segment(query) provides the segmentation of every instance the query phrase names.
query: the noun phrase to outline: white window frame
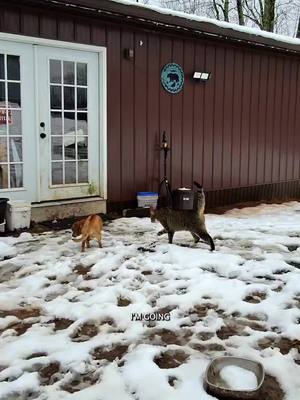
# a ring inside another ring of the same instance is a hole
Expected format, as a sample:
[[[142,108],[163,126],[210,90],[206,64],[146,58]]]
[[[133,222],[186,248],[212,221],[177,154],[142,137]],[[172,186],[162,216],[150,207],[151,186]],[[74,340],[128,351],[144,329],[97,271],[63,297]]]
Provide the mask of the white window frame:
[[[9,135],[9,125],[7,121],[6,126],[6,141],[7,145],[6,149],[7,161],[1,164],[7,166],[7,173],[8,187],[0,189],[3,192],[7,192],[22,191],[26,190],[24,187],[24,159],[23,155],[24,149],[24,137],[22,129],[22,123],[21,126],[21,134],[15,135]],[[9,110],[14,111],[19,111],[21,114],[21,120],[22,122],[23,109],[23,105],[22,101],[19,108],[12,108],[8,106],[9,101],[8,100],[8,83],[20,83],[20,101],[22,97],[22,90],[21,83],[22,85],[21,72],[21,57],[19,57],[19,61],[20,79],[18,80],[14,80],[8,79],[7,61],[7,57],[9,54],[4,53],[4,79],[6,98],[5,111],[6,109],[6,119],[8,122]],[[16,137],[21,139],[22,157],[22,161],[15,162],[10,160],[10,139]],[[11,187],[11,179],[10,181],[11,173],[11,165],[22,165],[22,186],[16,187]]]
[[[0,32],[0,40],[28,44],[46,46],[60,48],[64,48],[72,50],[77,50],[98,53],[99,65],[99,113],[100,117],[99,126],[99,132],[100,136],[99,141],[99,155],[100,161],[99,165],[100,171],[100,195],[103,199],[107,200],[107,62],[106,47],[75,43],[49,39],[40,38]],[[40,183],[39,174],[37,174],[37,186],[38,190],[37,197],[38,197],[37,201],[40,201]],[[36,113],[36,137],[39,138],[39,126],[38,113]],[[40,166],[39,153],[37,150],[37,170],[40,171]],[[37,65],[36,48],[34,54],[35,72],[37,71]],[[38,86],[37,77],[37,73],[35,73],[36,81],[35,82],[35,91]],[[38,100],[37,95],[35,95],[36,103],[36,110],[38,110]]]

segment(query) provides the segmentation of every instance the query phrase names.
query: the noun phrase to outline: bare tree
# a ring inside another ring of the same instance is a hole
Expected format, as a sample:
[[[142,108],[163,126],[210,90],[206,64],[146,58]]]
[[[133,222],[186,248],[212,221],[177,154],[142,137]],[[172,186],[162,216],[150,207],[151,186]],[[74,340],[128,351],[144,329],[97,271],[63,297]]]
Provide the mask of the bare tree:
[[[207,16],[208,12],[208,9],[210,5],[212,0],[204,0],[206,1],[200,0],[161,0],[161,4],[165,7],[169,8],[174,10],[181,11],[191,14],[203,15]]]
[[[261,29],[266,31],[273,32],[275,23],[275,12],[276,0],[245,0],[244,5],[244,14],[246,18],[250,20]]]
[[[272,32],[274,31],[275,19],[275,4],[277,0],[265,0],[264,7],[264,12],[262,22],[263,20],[263,25],[262,29],[267,31]]]
[[[295,36],[296,38],[300,38],[300,7],[299,5],[297,12],[298,10],[297,14],[296,27],[295,32]]]
[[[222,21],[230,22],[252,27],[257,27],[263,30],[293,36],[300,36],[300,13],[299,0],[160,0],[162,6],[192,14],[195,14],[216,19]],[[149,1],[147,0],[139,0],[142,1]]]
[[[243,8],[243,0],[236,0],[237,14],[238,12],[238,19],[239,25],[245,25],[244,11]]]
[[[255,26],[259,27],[261,29],[286,35],[295,36],[296,26],[299,14],[299,0],[244,0],[244,14],[246,22],[246,25]]]
[[[298,38],[300,38],[300,16],[299,16],[297,29],[296,36]]]
[[[223,21],[229,22],[229,0],[212,0],[213,2],[213,8],[215,12],[215,15],[216,19],[221,20],[225,20]],[[221,16],[222,14],[222,18]]]

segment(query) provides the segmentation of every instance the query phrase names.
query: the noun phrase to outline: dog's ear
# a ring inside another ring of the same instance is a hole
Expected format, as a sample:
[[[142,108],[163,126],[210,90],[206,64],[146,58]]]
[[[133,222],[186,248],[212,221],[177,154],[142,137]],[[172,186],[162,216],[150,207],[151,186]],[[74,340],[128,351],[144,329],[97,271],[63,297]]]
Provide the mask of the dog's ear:
[[[199,182],[193,181],[193,183],[197,188],[198,189],[200,190],[204,188],[198,183]]]

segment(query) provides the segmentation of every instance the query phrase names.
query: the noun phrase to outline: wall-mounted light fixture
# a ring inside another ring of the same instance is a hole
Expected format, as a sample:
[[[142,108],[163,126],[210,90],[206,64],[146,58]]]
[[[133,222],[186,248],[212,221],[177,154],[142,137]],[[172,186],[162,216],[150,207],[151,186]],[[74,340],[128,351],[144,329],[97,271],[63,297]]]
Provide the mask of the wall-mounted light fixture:
[[[194,72],[193,77],[193,79],[198,80],[204,81],[208,81],[210,79],[211,75],[211,73],[209,72]]]
[[[130,48],[126,48],[124,51],[124,57],[128,60],[130,60],[134,58],[134,50]]]

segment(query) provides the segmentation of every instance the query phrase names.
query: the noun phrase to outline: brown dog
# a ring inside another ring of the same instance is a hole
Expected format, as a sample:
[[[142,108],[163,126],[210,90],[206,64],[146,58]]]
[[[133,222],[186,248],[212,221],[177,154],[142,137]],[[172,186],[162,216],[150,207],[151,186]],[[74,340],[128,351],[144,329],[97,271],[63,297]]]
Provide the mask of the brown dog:
[[[99,247],[102,247],[101,238],[102,238],[102,234],[103,222],[100,216],[96,215],[91,215],[85,219],[75,222],[72,226],[72,237],[75,242],[82,242],[81,247],[81,251],[84,252],[85,250],[85,246],[90,249],[90,240],[94,238],[98,241]],[[80,235],[82,236],[79,238],[75,238]]]

